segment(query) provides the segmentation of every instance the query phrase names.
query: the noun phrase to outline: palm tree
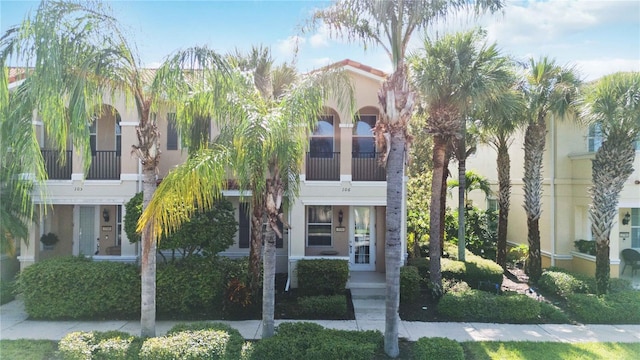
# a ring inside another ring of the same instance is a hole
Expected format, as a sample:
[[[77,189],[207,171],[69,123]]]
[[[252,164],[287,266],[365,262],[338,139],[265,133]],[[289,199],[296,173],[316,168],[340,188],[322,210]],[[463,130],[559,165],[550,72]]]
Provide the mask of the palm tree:
[[[162,182],[149,206],[141,216],[139,228],[150,226],[156,236],[173,231],[197,208],[206,210],[212,206],[214,200],[227,185],[228,174],[234,177],[241,191],[249,190],[253,191],[254,203],[262,207],[267,220],[263,266],[263,338],[271,337],[274,333],[275,265],[275,235],[282,236],[278,226],[279,222],[286,223],[282,213],[287,203],[293,201],[298,191],[299,174],[305,150],[308,144],[308,134],[313,130],[322,111],[324,102],[331,97],[337,100],[339,104],[354,103],[349,79],[340,71],[330,70],[314,72],[305,76],[290,76],[287,84],[274,80],[274,75],[291,67],[286,64],[269,74],[272,62],[268,52],[258,50],[256,54],[262,59],[256,63],[262,65],[252,69],[251,80],[244,74],[245,66],[238,66],[232,74],[233,85],[225,97],[227,103],[222,105],[225,110],[213,114],[226,121],[220,141],[207,148],[203,148],[191,155],[187,161],[173,170]],[[196,204],[196,207],[187,207],[184,212],[171,211],[182,204]],[[272,88],[261,83],[272,81]],[[270,95],[264,95],[270,90]]]
[[[610,270],[609,247],[610,241],[609,237],[618,212],[618,202],[620,193],[626,181],[633,172],[633,164],[635,157],[635,143],[640,135],[640,72],[633,73],[616,73],[602,78],[587,88],[583,97],[582,116],[590,124],[600,126],[604,140],[598,150],[592,163],[592,186],[590,190],[592,201],[589,211],[589,215],[592,223],[591,229],[596,241],[596,290],[598,294],[608,293]]]
[[[138,143],[132,146],[132,153],[138,157],[142,166],[143,208],[147,206],[156,188],[156,173],[160,157],[159,134],[155,117],[151,115],[153,105],[164,103],[159,95],[184,94],[182,98],[193,93],[184,83],[159,80],[164,76],[164,72],[156,72],[153,82],[167,86],[152,92],[148,86],[152,79],[152,73],[139,67],[135,56],[120,29],[117,21],[102,3],[87,2],[43,1],[33,15],[21,24],[9,29],[1,39],[0,47],[4,67],[8,59],[13,58],[19,63],[35,64],[24,84],[25,90],[17,92],[23,96],[19,103],[38,113],[55,146],[62,149],[68,137],[72,138],[74,147],[85,159],[85,171],[90,166],[89,128],[92,115],[106,97],[125,96],[136,108],[139,122],[136,133]],[[146,337],[155,336],[155,271],[156,243],[151,228],[147,227],[141,232],[142,244],[141,269],[142,284],[141,305],[141,336]],[[186,72],[205,74],[216,71],[223,66],[220,58],[215,52],[193,48],[186,50],[182,57]],[[192,76],[190,85],[210,79],[205,76]],[[206,104],[208,98],[198,98],[201,103]],[[182,103],[173,103],[181,110]]]
[[[433,162],[434,166],[430,212],[430,279],[436,290],[441,289],[440,259],[441,227],[442,195],[447,189],[439,179],[443,180],[447,170],[448,162],[447,149],[457,143],[458,149],[465,149],[464,137],[467,118],[472,114],[473,109],[470,105],[480,107],[482,103],[497,96],[508,84],[504,79],[510,76],[508,69],[509,61],[501,56],[495,45],[488,45],[483,42],[484,36],[483,32],[475,30],[446,36],[436,41],[425,40],[424,48],[411,59],[415,86],[419,89],[422,103],[429,115],[427,130],[434,135]],[[458,211],[464,214],[465,178],[463,175],[458,184],[461,190],[462,208]],[[465,153],[459,161],[460,168],[464,170]],[[464,254],[464,236],[461,247]],[[464,228],[464,220],[459,226]]]
[[[530,59],[530,67],[526,76],[526,82],[524,91],[527,104],[527,125],[525,133],[524,150],[525,155],[524,164],[524,206],[527,216],[529,255],[526,270],[530,280],[535,284],[542,274],[541,260],[539,220],[541,215],[542,171],[542,163],[547,134],[546,122],[548,116],[556,116],[561,118],[574,112],[575,108],[574,103],[577,95],[580,82],[578,76],[572,67],[565,67],[557,65],[553,60],[544,57],[537,61]]]
[[[511,189],[509,148],[513,140],[513,135],[519,126],[523,122],[525,106],[522,92],[516,88],[516,80],[515,75],[512,81],[513,86],[492,101],[488,101],[476,114],[481,126],[481,140],[495,149],[497,153],[497,161],[498,188],[497,197],[499,214],[498,215],[498,233],[496,262],[506,270],[508,213],[509,215]]]
[[[391,358],[399,355],[398,340],[399,274],[402,261],[401,222],[401,209],[404,169],[410,137],[408,133],[408,124],[413,113],[414,95],[408,80],[405,62],[407,47],[414,31],[423,31],[434,21],[444,18],[447,14],[471,7],[478,13],[488,10],[492,12],[499,10],[504,5],[502,0],[479,0],[472,4],[461,0],[441,1],[419,0],[415,1],[337,0],[330,7],[316,11],[313,16],[313,24],[325,23],[331,30],[332,34],[353,41],[361,43],[365,48],[371,45],[382,47],[391,61],[393,71],[384,82],[378,94],[381,113],[375,128],[375,133],[379,146],[386,155],[382,160],[386,162],[387,178],[387,200],[385,250],[386,284],[385,351]]]
[[[478,190],[482,191],[487,197],[491,195],[492,191],[489,182],[487,178],[472,170],[466,170],[464,183],[465,182],[466,186],[464,190],[464,198],[468,199],[469,194],[471,191]],[[459,187],[459,179],[452,179],[447,181],[447,187],[451,189]]]

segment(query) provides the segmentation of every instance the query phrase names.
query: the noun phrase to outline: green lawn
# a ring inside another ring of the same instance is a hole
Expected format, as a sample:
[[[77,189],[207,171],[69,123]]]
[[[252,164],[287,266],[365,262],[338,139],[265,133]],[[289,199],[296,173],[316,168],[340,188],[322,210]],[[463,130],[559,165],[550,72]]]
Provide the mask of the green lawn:
[[[553,360],[557,359],[568,360],[580,359],[589,360],[601,359],[605,360],[614,359],[618,360],[637,359],[640,352],[640,343],[586,343],[576,344],[541,342],[465,342],[461,344],[465,351],[466,359],[471,360],[498,359],[521,360],[536,359]],[[46,340],[0,340],[0,359],[59,360],[56,356],[57,342]],[[400,359],[410,359],[410,343],[403,343]]]

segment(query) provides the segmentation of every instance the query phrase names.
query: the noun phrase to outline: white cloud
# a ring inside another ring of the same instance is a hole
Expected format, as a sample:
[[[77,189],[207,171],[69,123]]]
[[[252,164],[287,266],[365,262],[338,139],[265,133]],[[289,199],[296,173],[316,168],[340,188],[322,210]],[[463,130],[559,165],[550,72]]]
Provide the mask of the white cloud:
[[[600,58],[601,59],[585,60],[579,60],[575,61],[576,66],[580,73],[586,75],[585,81],[589,81],[594,80],[608,74],[623,71],[640,71],[640,59]]]
[[[305,38],[298,36],[291,36],[283,40],[278,40],[276,47],[277,51],[285,58],[290,58],[294,56],[298,51],[299,47],[306,42]]]
[[[313,66],[314,67],[320,67],[328,65],[332,63],[333,61],[331,58],[327,57],[323,57],[321,58],[317,58],[311,59],[311,63]]]
[[[329,40],[331,37],[329,28],[326,24],[322,24],[318,29],[314,35],[309,38],[309,42],[312,47],[316,48],[321,47],[325,47],[329,45]]]

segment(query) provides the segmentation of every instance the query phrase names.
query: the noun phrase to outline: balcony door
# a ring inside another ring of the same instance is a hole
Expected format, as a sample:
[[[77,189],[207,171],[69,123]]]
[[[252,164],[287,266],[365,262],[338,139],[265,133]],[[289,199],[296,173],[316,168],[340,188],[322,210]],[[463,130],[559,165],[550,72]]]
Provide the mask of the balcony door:
[[[350,266],[350,271],[375,271],[375,213],[373,207],[363,206],[354,206],[351,211],[350,228]]]

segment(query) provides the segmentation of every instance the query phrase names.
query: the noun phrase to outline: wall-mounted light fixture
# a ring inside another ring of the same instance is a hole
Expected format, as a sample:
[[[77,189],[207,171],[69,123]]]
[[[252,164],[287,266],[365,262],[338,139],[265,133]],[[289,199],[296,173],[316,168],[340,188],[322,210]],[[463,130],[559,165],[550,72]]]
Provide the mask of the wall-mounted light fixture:
[[[103,216],[103,218],[105,222],[109,222],[110,218],[110,214],[108,209],[106,208],[105,207],[102,214]]]
[[[341,210],[343,209],[339,210],[338,216],[339,226],[342,226],[343,219],[344,213],[343,215],[343,210]]]
[[[622,225],[626,225],[629,224],[631,216],[629,212],[627,212],[624,216],[622,220]]]

